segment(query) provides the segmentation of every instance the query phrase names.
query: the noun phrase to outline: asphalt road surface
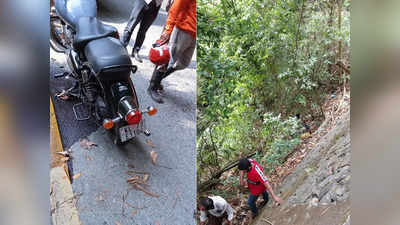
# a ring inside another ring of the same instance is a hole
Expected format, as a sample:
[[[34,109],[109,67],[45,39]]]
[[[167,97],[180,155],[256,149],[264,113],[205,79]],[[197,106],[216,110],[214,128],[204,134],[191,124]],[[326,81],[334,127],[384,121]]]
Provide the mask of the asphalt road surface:
[[[189,225],[196,224],[194,214],[196,207],[196,163],[195,154],[196,126],[195,122],[196,102],[196,94],[195,55],[189,68],[181,71],[176,72],[163,81],[165,87],[166,95],[164,104],[158,104],[151,100],[146,91],[154,67],[148,60],[146,56],[151,45],[159,36],[166,17],[166,13],[162,8],[156,22],[149,30],[143,47],[140,53],[145,60],[141,64],[133,60],[138,66],[138,71],[131,77],[135,86],[139,101],[142,109],[150,105],[157,107],[159,112],[156,116],[146,118],[147,125],[152,134],[149,138],[141,134],[135,140],[123,147],[116,147],[103,128],[97,126],[93,119],[85,121],[76,121],[72,109],[73,102],[53,98],[57,118],[59,125],[64,148],[72,150],[71,171],[71,177],[75,176],[72,185],[81,222],[85,225],[113,225],[117,224],[126,225],[151,225],[159,223],[163,225]],[[66,71],[67,67],[64,56],[51,51],[50,84],[50,92],[52,96],[69,86],[69,81],[63,78],[59,79],[53,79],[55,73]],[[126,173],[133,165],[137,171],[146,171],[149,175],[149,190],[160,195],[160,197],[152,197],[131,187],[125,180],[129,177]],[[125,25],[122,18],[109,16],[108,12],[103,14],[107,16],[104,20],[108,23],[116,26],[121,34]],[[86,138],[97,145],[88,150],[81,147],[80,138]],[[153,165],[150,156],[151,150],[158,153],[158,165]],[[131,51],[136,32],[127,50]]]

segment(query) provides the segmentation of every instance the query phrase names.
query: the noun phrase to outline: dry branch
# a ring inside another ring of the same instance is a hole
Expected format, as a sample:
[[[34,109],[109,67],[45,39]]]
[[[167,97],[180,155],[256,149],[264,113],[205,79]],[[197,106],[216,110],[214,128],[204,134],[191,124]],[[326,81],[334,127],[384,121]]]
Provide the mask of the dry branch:
[[[237,159],[228,163],[220,170],[213,175],[212,174],[211,178],[204,182],[198,185],[198,191],[200,191],[201,192],[206,190],[219,183],[219,179],[222,174],[227,171],[237,166],[240,160],[241,159]],[[248,158],[254,156],[258,151],[246,156],[246,158]]]
[[[159,197],[159,195],[150,191],[149,191],[145,188],[147,188],[150,186],[147,182],[149,178],[149,174],[145,172],[139,171],[127,171],[127,172],[131,177],[126,180],[127,182],[128,183],[132,185],[132,187],[149,195],[153,197]],[[135,173],[139,173],[144,174],[143,176],[139,176]]]
[[[157,194],[149,191],[144,188],[141,186],[137,184],[134,184],[133,187],[141,191],[142,191],[147,194],[153,197],[157,197],[157,198],[161,196]]]

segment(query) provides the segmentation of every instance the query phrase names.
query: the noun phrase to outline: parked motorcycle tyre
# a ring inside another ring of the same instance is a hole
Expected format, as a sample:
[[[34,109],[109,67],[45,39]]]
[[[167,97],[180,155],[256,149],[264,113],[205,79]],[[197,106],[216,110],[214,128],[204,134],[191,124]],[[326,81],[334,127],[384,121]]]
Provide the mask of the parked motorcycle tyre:
[[[68,47],[63,45],[62,38],[57,32],[54,24],[56,21],[60,21],[61,23],[61,19],[57,16],[52,15],[51,17],[50,15],[50,47],[55,51],[59,53],[65,53],[65,52],[68,48]]]

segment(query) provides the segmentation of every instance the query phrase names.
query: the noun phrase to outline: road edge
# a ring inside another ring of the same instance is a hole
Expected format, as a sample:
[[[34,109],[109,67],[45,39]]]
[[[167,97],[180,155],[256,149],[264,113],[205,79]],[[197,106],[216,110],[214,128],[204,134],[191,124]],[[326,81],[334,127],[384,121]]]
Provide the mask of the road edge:
[[[72,189],[68,172],[68,168],[66,163],[60,163],[60,159],[57,163],[51,162],[50,173],[50,196],[51,218],[53,225],[82,225],[79,219],[78,211],[75,205],[77,200],[74,195]],[[57,159],[56,152],[62,152],[63,150],[62,143],[54,109],[53,103],[50,96],[50,154],[52,155],[51,159]]]

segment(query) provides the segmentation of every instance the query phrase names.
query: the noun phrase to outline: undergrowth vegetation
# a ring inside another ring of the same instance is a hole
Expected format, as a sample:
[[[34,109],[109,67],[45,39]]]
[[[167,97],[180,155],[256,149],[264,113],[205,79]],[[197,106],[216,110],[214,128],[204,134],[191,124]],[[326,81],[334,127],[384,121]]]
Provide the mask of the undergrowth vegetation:
[[[197,0],[197,54],[198,58],[197,129],[197,170],[199,183],[206,181],[226,164],[256,151],[255,157],[269,172],[278,166],[300,141],[300,136],[304,129],[304,121],[315,123],[324,119],[322,108],[323,101],[331,92],[344,84],[348,78],[350,39],[350,0],[323,0],[319,1],[305,0]]]

